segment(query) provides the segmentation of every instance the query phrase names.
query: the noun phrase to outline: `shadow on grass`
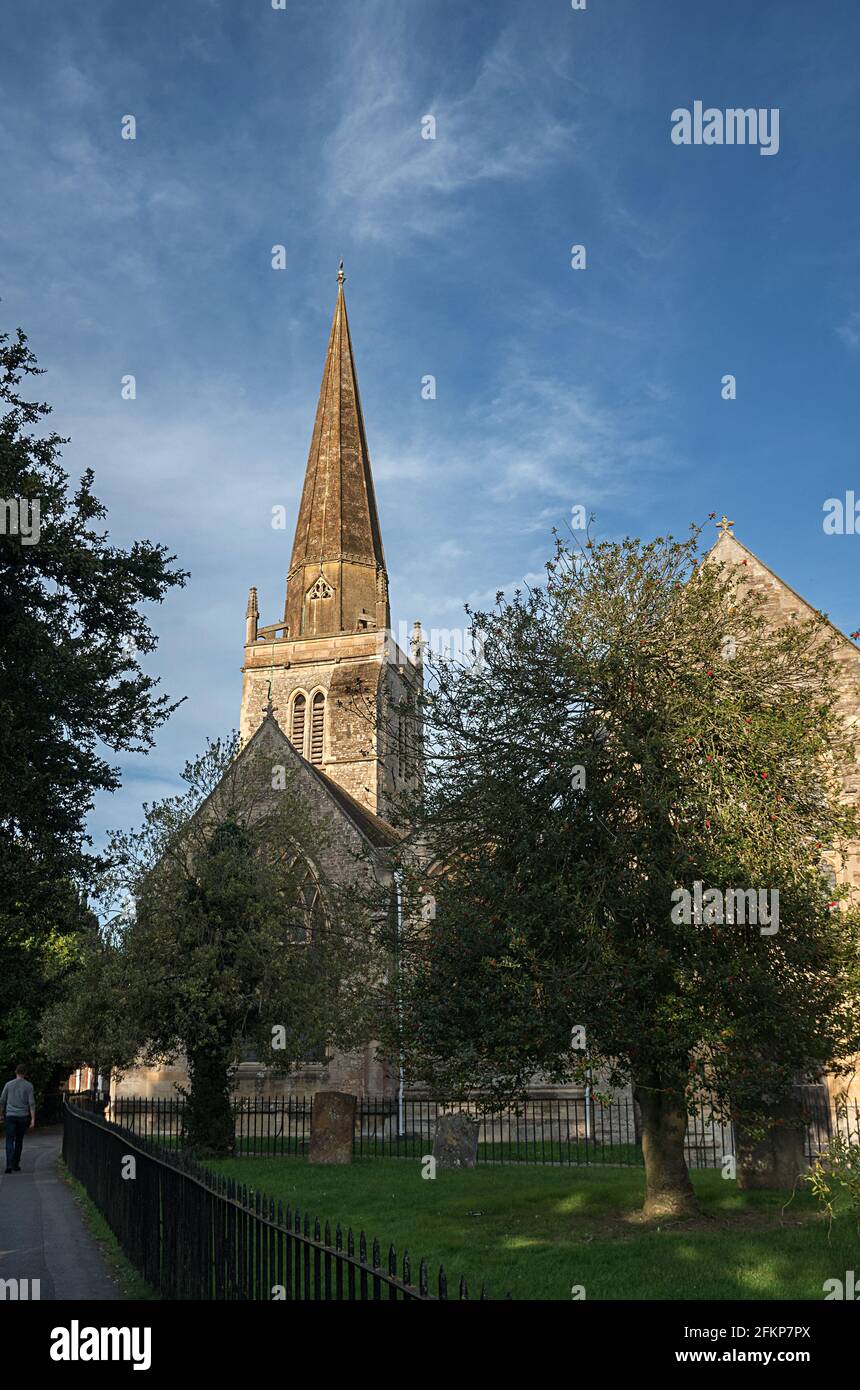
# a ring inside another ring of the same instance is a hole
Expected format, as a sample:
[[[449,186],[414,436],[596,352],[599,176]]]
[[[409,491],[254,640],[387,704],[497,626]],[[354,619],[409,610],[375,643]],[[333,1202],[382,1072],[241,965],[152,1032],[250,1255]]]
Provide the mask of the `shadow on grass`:
[[[642,1171],[477,1166],[473,1171],[438,1172],[435,1180],[422,1180],[420,1164],[397,1159],[355,1163],[340,1168],[312,1166],[302,1159],[242,1159],[212,1165],[240,1182],[311,1215],[379,1237],[384,1249],[392,1242],[400,1253],[408,1247],[414,1266],[426,1254],[432,1272],[443,1263],[452,1284],[462,1273],[475,1295],[483,1282],[496,1298],[570,1300],[574,1286],[584,1286],[587,1299],[821,1299],[825,1279],[842,1276],[860,1260],[860,1243],[849,1215],[837,1214],[831,1237],[809,1194],[799,1194],[783,1215],[782,1209],[790,1194],[741,1192],[717,1172],[695,1172],[692,1181],[703,1206],[701,1219],[646,1225],[639,1216],[645,1186]]]

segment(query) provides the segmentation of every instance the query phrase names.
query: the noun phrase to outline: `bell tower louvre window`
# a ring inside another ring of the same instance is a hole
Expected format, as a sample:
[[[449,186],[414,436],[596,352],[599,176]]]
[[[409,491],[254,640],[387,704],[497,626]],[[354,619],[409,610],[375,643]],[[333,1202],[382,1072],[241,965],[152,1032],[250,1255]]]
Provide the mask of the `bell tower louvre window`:
[[[306,711],[306,700],[304,695],[300,694],[295,697],[293,702],[290,738],[293,745],[300,754],[304,754],[304,738]]]
[[[311,719],[310,760],[313,765],[321,765],[323,760],[325,711],[325,696],[321,691],[313,697]]]

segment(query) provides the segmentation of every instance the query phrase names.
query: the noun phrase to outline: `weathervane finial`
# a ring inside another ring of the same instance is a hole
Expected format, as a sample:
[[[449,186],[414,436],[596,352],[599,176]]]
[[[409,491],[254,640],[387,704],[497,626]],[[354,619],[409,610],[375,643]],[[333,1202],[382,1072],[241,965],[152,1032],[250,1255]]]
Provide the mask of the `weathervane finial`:
[[[338,277],[338,284],[342,286],[345,280],[344,267],[344,262],[342,257],[339,264]]]

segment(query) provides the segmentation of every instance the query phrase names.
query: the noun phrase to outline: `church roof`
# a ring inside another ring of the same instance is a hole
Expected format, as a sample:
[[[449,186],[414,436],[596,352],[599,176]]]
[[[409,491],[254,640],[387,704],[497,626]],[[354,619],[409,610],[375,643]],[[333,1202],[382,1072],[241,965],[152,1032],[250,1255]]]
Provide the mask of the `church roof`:
[[[325,786],[328,792],[370,843],[377,848],[392,846],[402,838],[397,831],[383,819],[363,806],[349,793],[320,770],[303,759],[309,769]]]
[[[797,612],[805,617],[817,616],[836,634],[855,657],[860,653],[851,638],[835,625],[822,611],[817,609],[736,537],[729,527],[722,527],[717,540],[706,553],[706,560],[727,565],[753,563],[753,574],[757,571],[763,574],[775,590],[780,590],[798,605]]]
[[[363,837],[376,849],[384,849],[397,843],[402,838],[395,829],[380,817],[363,806],[349,793],[299,753],[277,721],[272,711],[267,711],[263,721],[242,751],[246,754],[254,743],[273,736],[281,741],[289,753],[322,788],[327,797],[334,802],[340,812],[348,818]]]
[[[338,292],[328,346],[290,564],[290,575],[301,566],[345,559],[384,568],[384,555],[343,288],[343,264],[338,274]]]

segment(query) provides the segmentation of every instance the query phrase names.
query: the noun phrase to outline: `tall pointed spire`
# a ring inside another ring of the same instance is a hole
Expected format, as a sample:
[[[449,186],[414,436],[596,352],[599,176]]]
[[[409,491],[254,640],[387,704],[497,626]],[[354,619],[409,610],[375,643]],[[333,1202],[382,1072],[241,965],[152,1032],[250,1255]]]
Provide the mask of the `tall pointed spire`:
[[[343,288],[345,278],[341,261],[338,277],[338,290],[288,575],[285,620],[291,639],[389,627],[388,583]]]

